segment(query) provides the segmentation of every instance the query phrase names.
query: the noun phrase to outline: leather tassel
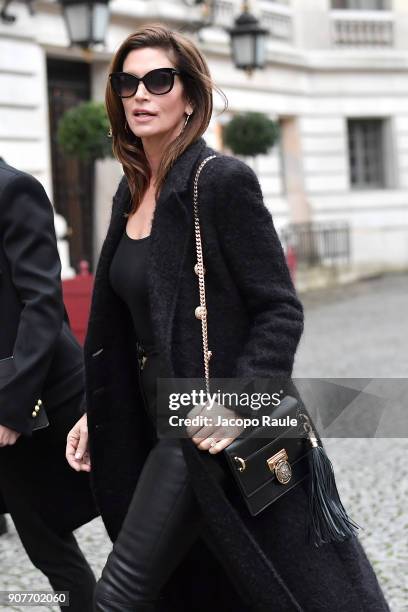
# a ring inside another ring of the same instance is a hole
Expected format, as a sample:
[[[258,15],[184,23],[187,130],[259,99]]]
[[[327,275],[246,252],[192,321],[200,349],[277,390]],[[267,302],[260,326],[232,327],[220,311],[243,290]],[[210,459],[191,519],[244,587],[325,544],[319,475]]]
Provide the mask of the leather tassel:
[[[312,447],[308,454],[309,470],[309,518],[307,539],[317,547],[330,542],[341,542],[350,537],[355,537],[360,526],[349,518],[340,498],[336,484],[333,466],[323,447],[319,445],[317,438],[306,415],[304,415],[307,420],[304,426],[309,441]]]

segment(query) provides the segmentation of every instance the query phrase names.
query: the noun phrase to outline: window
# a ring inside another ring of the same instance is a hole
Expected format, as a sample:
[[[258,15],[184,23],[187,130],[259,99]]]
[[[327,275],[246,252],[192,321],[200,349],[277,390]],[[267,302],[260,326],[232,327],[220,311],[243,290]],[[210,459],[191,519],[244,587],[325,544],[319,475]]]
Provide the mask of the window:
[[[386,184],[385,151],[387,147],[386,138],[386,121],[382,119],[350,119],[348,122],[348,138],[350,179],[352,187],[359,188],[384,188]]]
[[[360,10],[390,10],[390,0],[332,0],[331,4],[333,9]]]

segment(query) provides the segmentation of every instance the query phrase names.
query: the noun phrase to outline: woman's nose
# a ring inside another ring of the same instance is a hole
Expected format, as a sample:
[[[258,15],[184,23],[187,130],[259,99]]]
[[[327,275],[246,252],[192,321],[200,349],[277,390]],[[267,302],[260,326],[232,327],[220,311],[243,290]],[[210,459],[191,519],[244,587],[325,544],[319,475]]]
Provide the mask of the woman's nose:
[[[149,93],[144,84],[142,81],[140,81],[137,90],[134,95],[135,100],[136,99],[145,99],[149,97]]]

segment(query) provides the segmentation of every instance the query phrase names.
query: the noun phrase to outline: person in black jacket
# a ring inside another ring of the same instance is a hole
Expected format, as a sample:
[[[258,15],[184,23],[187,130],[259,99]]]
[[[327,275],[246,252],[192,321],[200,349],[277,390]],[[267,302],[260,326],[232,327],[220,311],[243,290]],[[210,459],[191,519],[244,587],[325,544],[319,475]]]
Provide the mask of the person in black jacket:
[[[6,518],[4,514],[0,514],[0,536],[5,535],[8,531],[8,527]],[[0,496],[0,507],[5,504],[4,503]],[[1,156],[0,159],[0,163],[4,162],[3,158]]]
[[[64,455],[66,434],[83,411],[83,352],[71,331],[63,303],[60,275],[61,271],[54,226],[52,207],[42,186],[35,178],[0,161],[0,168],[0,501],[0,512],[9,512],[32,563],[46,575],[55,591],[70,591],[70,611],[91,611],[95,578],[71,532],[97,515],[87,473],[77,474],[67,467]]]
[[[287,379],[291,376],[296,349],[303,330],[303,309],[290,277],[279,238],[254,171],[240,159],[214,151],[202,138],[212,114],[212,81],[204,56],[188,37],[159,25],[149,23],[127,37],[114,56],[105,94],[113,138],[113,148],[125,171],[113,201],[111,220],[98,265],[85,348],[87,412],[72,431],[80,456],[89,444],[90,460],[83,465],[90,472],[101,515],[114,544],[96,588],[95,603],[97,612],[159,612],[163,597],[171,612],[245,612],[385,612],[389,610],[374,573],[357,537],[316,548],[306,540],[307,494],[301,483],[255,517],[250,515],[224,463],[222,449],[229,447],[232,437],[215,428],[203,427],[191,437],[164,437],[156,429],[157,396],[155,379],[201,379],[204,374],[202,328],[197,268],[193,198],[197,170],[203,168],[197,185],[203,253],[211,378]],[[74,443],[67,444],[67,457],[73,466],[83,467],[74,463]],[[236,405],[236,413],[248,414],[248,407]]]

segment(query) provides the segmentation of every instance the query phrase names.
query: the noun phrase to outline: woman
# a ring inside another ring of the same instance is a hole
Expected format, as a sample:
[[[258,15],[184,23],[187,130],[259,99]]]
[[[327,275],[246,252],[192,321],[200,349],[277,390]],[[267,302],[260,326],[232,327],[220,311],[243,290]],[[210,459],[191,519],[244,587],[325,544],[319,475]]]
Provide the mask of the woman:
[[[316,549],[305,543],[306,494],[300,486],[253,519],[231,493],[220,451],[232,442],[217,431],[195,432],[192,439],[157,438],[154,425],[155,399],[154,382],[156,377],[203,377],[201,326],[194,313],[199,300],[197,282],[192,197],[194,175],[201,161],[213,152],[202,138],[212,114],[212,84],[207,64],[196,46],[182,35],[156,25],[144,27],[125,40],[114,57],[106,93],[107,108],[112,128],[114,152],[126,171],[114,198],[112,216],[98,267],[85,350],[88,412],[73,431],[78,443],[77,467],[81,467],[89,430],[90,463],[86,461],[83,469],[91,469],[95,492],[106,527],[114,545],[96,589],[95,610],[109,612],[169,610],[274,610],[383,611],[388,609],[370,564],[357,539]],[[200,179],[200,216],[203,238],[212,377],[289,377],[303,326],[303,312],[290,279],[284,255],[254,172],[235,158],[219,154],[204,169]],[[139,371],[137,346],[143,358]]]
[[[87,474],[76,474],[67,466],[63,451],[67,434],[83,412],[84,383],[82,350],[70,330],[63,303],[60,277],[61,267],[55,234],[53,209],[42,186],[35,178],[8,165],[0,159],[0,477],[0,513],[9,512],[31,561],[48,578],[53,590],[70,592],[70,610],[79,612],[90,611],[96,581],[91,569],[79,548],[72,531],[97,516]],[[70,508],[70,501],[75,497],[75,507]]]

